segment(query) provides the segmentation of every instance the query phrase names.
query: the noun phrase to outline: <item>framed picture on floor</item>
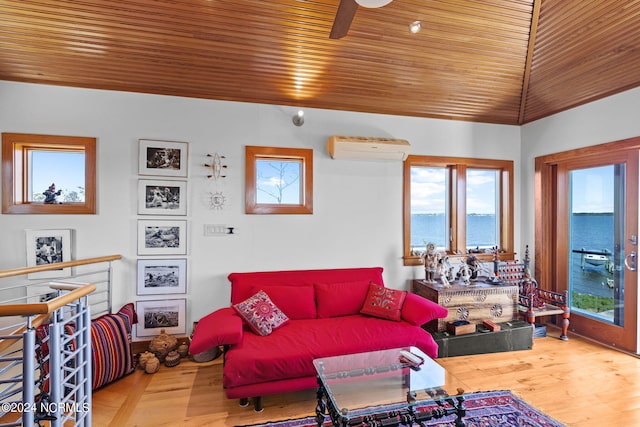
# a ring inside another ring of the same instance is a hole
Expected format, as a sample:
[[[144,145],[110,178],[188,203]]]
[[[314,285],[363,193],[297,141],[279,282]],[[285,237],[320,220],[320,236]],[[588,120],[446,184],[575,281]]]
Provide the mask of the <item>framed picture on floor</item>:
[[[149,336],[156,336],[160,334],[163,329],[166,334],[186,334],[186,299],[167,299],[165,300],[147,300],[137,301],[136,310],[138,315],[139,321],[136,332],[138,337]]]
[[[186,279],[187,259],[138,259],[137,264],[137,295],[144,295],[182,294],[186,293]]]
[[[138,255],[186,255],[187,220],[138,220]]]
[[[25,230],[27,257],[27,266],[31,267],[36,266],[41,266],[71,261],[71,238],[72,232],[68,229],[47,229],[37,230],[30,229]],[[71,267],[57,269],[27,274],[29,279],[56,278],[67,277],[71,276]]]
[[[145,215],[186,215],[187,181],[155,180],[140,180],[138,184],[138,214]]]

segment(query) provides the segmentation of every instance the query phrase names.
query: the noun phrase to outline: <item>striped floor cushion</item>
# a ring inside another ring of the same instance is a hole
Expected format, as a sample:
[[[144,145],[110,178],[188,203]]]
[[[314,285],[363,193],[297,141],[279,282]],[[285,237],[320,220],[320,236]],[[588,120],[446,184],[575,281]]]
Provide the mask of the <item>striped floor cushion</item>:
[[[92,386],[94,390],[110,383],[134,371],[134,357],[132,352],[131,341],[132,325],[138,322],[133,303],[127,303],[117,313],[103,315],[91,322],[92,368]],[[48,381],[49,364],[47,358],[48,352],[48,340],[49,330],[48,325],[42,325],[35,331],[41,344],[38,348],[37,353],[38,358],[42,360],[42,377],[46,378],[43,384],[43,391],[49,392]],[[73,326],[65,325],[65,335],[71,337],[74,333]],[[73,351],[76,343],[70,339],[68,350]]]
[[[131,347],[131,337],[132,325],[138,322],[133,303],[128,303],[120,309],[117,313],[104,315],[92,321],[91,328],[92,353],[93,357],[92,369],[94,390],[112,382],[134,371],[134,359]]]

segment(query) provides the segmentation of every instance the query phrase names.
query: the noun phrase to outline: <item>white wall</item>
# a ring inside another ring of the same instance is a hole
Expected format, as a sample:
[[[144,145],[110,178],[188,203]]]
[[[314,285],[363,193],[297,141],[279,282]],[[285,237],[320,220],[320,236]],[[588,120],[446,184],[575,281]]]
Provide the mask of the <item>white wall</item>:
[[[557,114],[521,127],[522,149],[521,175],[522,179],[521,196],[522,218],[521,238],[524,244],[530,243],[533,254],[534,236],[534,161],[537,156],[566,151],[572,149],[604,143],[640,136],[640,119],[638,115],[640,108],[640,87]]]
[[[288,269],[383,266],[386,285],[407,290],[410,279],[424,275],[420,267],[404,267],[402,261],[402,163],[332,160],[324,150],[327,136],[334,134],[404,138],[412,142],[412,154],[473,157],[515,160],[515,189],[520,188],[520,128],[508,126],[336,111],[305,109],[305,126],[295,127],[290,120],[297,108],[16,83],[0,81],[0,131],[7,132],[97,137],[98,141],[98,215],[0,215],[0,269],[14,268],[26,265],[24,228],[69,228],[75,231],[74,259],[120,253],[125,258],[116,264],[115,306],[135,299],[136,230],[137,216],[137,182],[141,177],[137,174],[138,138],[189,141],[188,260],[187,325],[215,309],[229,305],[229,287],[226,277],[230,272]],[[314,215],[244,215],[244,149],[246,145],[314,148]],[[226,156],[228,177],[217,185],[206,178],[205,155],[214,151]],[[208,223],[237,227],[237,236],[203,237],[203,226]],[[207,206],[206,193],[222,190],[228,199],[224,211],[213,211]],[[520,194],[515,192],[515,246],[520,249]]]

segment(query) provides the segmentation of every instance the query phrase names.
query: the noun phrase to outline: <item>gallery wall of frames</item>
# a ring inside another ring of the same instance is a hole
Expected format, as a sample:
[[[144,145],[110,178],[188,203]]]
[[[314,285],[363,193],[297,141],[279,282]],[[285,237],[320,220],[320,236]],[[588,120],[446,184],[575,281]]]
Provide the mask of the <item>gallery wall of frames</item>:
[[[139,139],[139,146],[137,229],[137,269],[136,292],[137,296],[136,309],[138,313],[137,337],[155,337],[163,330],[169,334],[186,334],[186,300],[188,263],[187,252],[188,227],[186,218],[187,210],[188,142]]]

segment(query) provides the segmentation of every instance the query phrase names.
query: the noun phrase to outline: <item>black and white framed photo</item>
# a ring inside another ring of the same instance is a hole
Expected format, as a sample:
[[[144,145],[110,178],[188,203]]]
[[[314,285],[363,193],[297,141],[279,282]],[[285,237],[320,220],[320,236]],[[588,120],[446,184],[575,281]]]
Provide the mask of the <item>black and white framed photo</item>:
[[[186,299],[168,299],[166,300],[145,300],[137,301],[136,309],[139,319],[136,332],[138,337],[149,336],[156,336],[160,334],[163,329],[166,334],[186,334]]]
[[[25,231],[26,239],[27,261],[27,266],[39,266],[71,261],[71,230],[67,229],[45,229],[37,230],[29,229]],[[54,278],[69,277],[71,274],[71,267],[28,274],[28,279]]]
[[[188,157],[188,142],[166,141],[139,139],[139,175],[149,175],[179,177],[187,177]]]
[[[138,214],[145,215],[186,215],[187,185],[187,181],[177,180],[139,180],[138,187]]]
[[[186,281],[187,259],[138,259],[137,264],[137,295],[186,294]]]
[[[138,220],[138,255],[186,255],[187,251],[186,248],[187,224],[187,220]]]

